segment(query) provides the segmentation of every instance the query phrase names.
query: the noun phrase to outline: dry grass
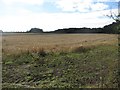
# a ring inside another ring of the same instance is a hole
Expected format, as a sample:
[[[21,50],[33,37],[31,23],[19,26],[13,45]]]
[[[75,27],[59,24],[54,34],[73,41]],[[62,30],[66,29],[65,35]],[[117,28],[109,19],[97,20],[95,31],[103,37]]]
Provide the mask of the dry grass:
[[[108,34],[47,34],[43,35],[33,34],[14,34],[12,35],[3,35],[3,52],[7,53],[8,54],[12,54],[28,51],[37,51],[41,49],[45,49],[44,50],[49,52],[50,51],[54,51],[52,52],[59,51],[68,51],[72,50],[77,47],[85,46],[85,47],[89,46],[88,47],[96,45],[107,44],[113,44],[119,42],[117,41],[118,35]]]

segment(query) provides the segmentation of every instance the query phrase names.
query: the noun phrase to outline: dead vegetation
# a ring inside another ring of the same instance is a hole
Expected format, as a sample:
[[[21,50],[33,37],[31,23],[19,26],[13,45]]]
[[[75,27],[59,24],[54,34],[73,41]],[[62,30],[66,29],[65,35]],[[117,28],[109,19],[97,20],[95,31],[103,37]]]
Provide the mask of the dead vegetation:
[[[67,51],[68,52],[72,50],[73,50],[77,47],[89,47],[98,45],[103,44],[110,44],[119,42],[117,40],[117,38],[118,36],[114,34],[115,35],[109,34],[54,34],[42,35],[30,34],[26,35],[28,34],[23,34],[19,35],[15,34],[16,35],[10,35],[4,36],[3,34],[3,48],[2,46],[3,53],[9,54],[13,54],[13,53],[15,54],[28,51],[36,51],[36,52],[43,49],[47,52],[65,51]]]

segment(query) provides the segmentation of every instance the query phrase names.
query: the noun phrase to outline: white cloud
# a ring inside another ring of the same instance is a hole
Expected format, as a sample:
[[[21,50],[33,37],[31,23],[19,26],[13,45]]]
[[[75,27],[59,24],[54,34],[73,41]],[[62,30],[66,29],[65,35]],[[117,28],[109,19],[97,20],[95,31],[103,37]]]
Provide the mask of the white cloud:
[[[101,27],[107,24],[109,24],[114,20],[107,18],[99,18],[102,17],[105,15],[107,15],[111,12],[108,10],[103,10],[107,8],[107,5],[106,5],[102,3],[92,4],[93,0],[55,0],[56,3],[58,7],[62,9],[64,11],[72,11],[75,13],[48,13],[34,12],[33,13],[31,9],[23,7],[19,7],[15,6],[18,5],[15,3],[18,3],[34,5],[38,4],[40,5],[46,0],[2,0],[5,4],[9,6],[10,4],[10,7],[7,7],[7,12],[9,12],[5,15],[1,15],[0,18],[0,29],[4,30],[5,31],[23,31],[30,30],[30,28],[36,27],[41,28],[45,31],[49,31],[59,29],[57,28],[61,28],[80,27]],[[73,11],[77,11],[75,10],[82,12],[88,12],[91,7],[92,11],[93,12],[85,13],[77,13]],[[116,12],[117,14],[117,8],[116,10],[112,10]],[[13,14],[8,14],[11,13]],[[99,11],[100,10],[102,11]]]
[[[85,2],[81,2],[77,3],[77,8],[76,9],[80,12],[88,12],[90,8],[91,4],[91,2],[89,2],[83,1]]]
[[[10,5],[18,3],[26,4],[35,5],[40,5],[45,1],[43,0],[2,0],[3,3],[7,5]]]
[[[77,4],[79,0],[57,0],[56,3],[57,7],[62,9],[64,11],[75,11],[76,6],[76,2]]]
[[[80,14],[82,13],[36,13],[38,14],[32,13],[28,15],[26,13],[26,15],[10,16],[4,16],[0,17],[1,23],[0,21],[0,26],[3,31],[25,31],[30,30],[30,28],[36,27],[41,28],[45,31],[50,31],[55,30],[60,28],[64,28],[77,27],[77,28],[82,27],[101,27],[107,24],[109,24],[114,20],[107,18],[98,18],[104,16],[104,14],[109,14],[109,10],[104,10],[106,11],[103,11],[87,13],[83,14],[85,13]],[[118,10],[113,10],[116,11]]]
[[[97,2],[119,2],[120,0],[97,0]]]
[[[87,3],[86,0],[85,1],[79,0],[56,0],[56,5],[57,7],[62,9],[64,11],[73,11],[80,10],[84,11],[86,7],[87,8],[89,4],[90,1],[91,3],[91,0],[87,0]]]
[[[106,5],[102,3],[95,3],[97,4],[92,4],[91,7],[93,11],[102,10],[106,9],[107,7],[108,9],[108,5]]]
[[[93,11],[98,10],[103,10],[109,7],[107,6],[109,5],[107,5],[103,3],[93,3],[98,1],[93,0],[56,0],[56,5],[57,7],[62,9],[64,11],[76,11],[83,12],[87,12],[91,10]]]
[[[0,12],[1,10],[0,14],[1,12],[0,16],[5,15],[5,16],[8,15],[16,15],[23,14],[21,15],[25,14],[24,15],[31,13],[33,13],[36,9],[37,6],[37,10],[39,8],[40,11],[42,9],[38,7],[40,7],[41,7],[44,2],[44,0],[0,0],[0,7],[1,5]]]

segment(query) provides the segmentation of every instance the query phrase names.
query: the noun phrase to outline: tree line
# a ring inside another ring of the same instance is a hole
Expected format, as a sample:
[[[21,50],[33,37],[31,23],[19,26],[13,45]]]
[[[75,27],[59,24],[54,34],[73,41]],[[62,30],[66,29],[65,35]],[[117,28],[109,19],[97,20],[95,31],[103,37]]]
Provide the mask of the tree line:
[[[102,28],[85,28],[87,27],[79,28],[68,28],[58,29],[54,31],[45,32],[41,29],[37,28],[31,28],[31,30],[26,32],[29,33],[69,33],[67,34],[72,33],[100,33],[113,34],[119,34],[120,30],[120,21],[118,22],[114,22],[111,24],[107,25]]]

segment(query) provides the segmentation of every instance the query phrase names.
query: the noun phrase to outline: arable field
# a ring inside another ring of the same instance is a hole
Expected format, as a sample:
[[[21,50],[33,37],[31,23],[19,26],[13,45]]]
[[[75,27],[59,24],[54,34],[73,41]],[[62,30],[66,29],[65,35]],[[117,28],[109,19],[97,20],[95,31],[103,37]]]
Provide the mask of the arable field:
[[[103,34],[41,34],[43,35],[35,34],[9,34],[11,35],[7,34],[9,35],[3,35],[3,52],[10,54],[12,53],[16,54],[22,51],[23,52],[34,50],[38,50],[43,49],[47,51],[60,51],[62,50],[69,51],[77,47],[86,46],[92,46],[108,44],[116,44],[118,42],[117,35]]]
[[[117,88],[118,86],[118,35],[114,34],[9,34],[5,34],[2,39],[3,41],[2,46],[3,44],[2,50],[3,60],[3,69],[2,67],[3,79],[3,88],[57,88]]]

